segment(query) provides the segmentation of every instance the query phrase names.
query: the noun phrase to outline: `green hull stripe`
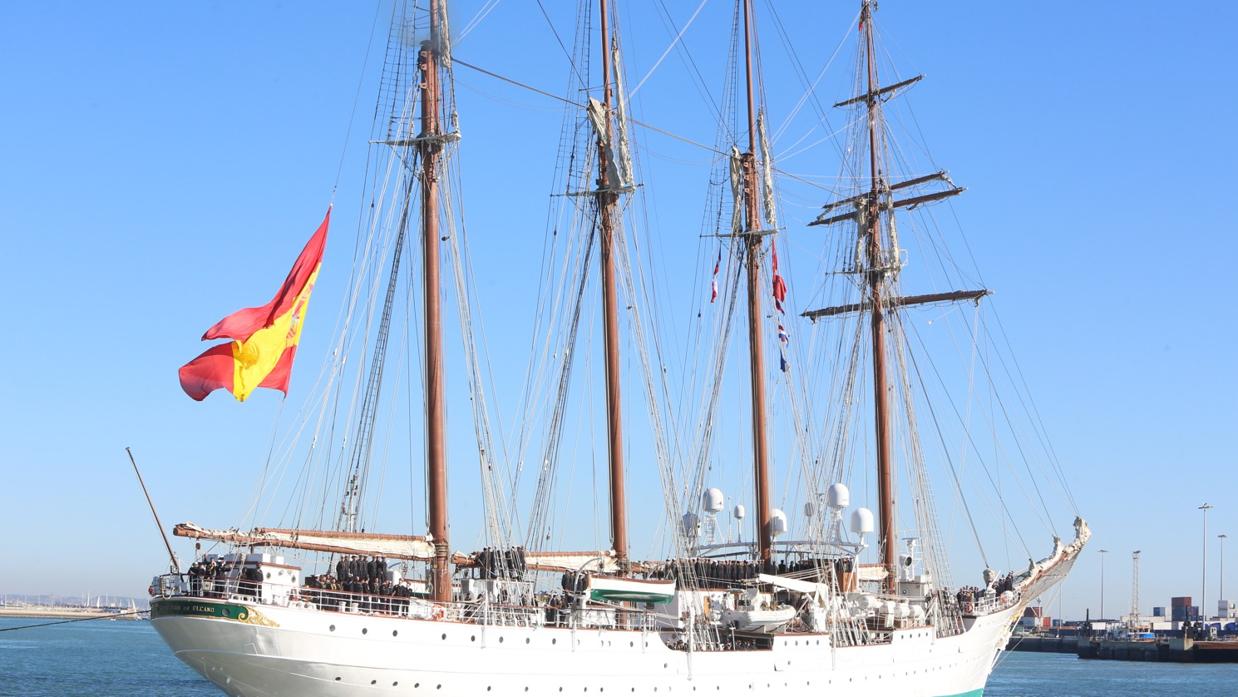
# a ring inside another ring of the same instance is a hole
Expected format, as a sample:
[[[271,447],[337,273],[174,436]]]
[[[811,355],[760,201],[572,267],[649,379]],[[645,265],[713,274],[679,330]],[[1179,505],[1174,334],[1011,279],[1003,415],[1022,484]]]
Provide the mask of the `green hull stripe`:
[[[983,688],[962,693],[960,693],[953,695],[945,695],[941,697],[983,697]]]
[[[238,621],[243,623],[267,626],[278,626],[256,609],[248,606],[231,603],[207,602],[182,598],[167,598],[154,601],[150,604],[150,619],[157,619],[162,617],[179,616],[210,618]]]
[[[151,617],[155,618],[167,616],[184,616],[207,617],[226,619],[244,619],[249,615],[250,609],[241,605],[226,603],[203,602],[181,599],[166,599],[151,603]]]

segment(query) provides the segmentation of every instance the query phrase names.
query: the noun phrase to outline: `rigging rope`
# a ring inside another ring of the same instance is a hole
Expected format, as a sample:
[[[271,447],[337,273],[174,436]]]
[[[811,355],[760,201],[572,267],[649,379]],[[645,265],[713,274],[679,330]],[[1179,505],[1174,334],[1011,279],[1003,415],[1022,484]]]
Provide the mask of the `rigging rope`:
[[[696,9],[687,21],[674,37],[670,43],[655,62],[633,88],[628,95],[630,97],[635,95],[659,67],[672,50],[674,50],[682,38],[708,2],[710,0],[701,0]]]

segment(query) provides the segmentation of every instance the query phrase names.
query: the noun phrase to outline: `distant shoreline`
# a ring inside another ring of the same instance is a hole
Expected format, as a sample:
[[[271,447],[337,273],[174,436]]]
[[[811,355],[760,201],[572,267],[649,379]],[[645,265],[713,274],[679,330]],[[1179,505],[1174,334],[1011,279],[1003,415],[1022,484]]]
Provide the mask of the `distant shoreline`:
[[[71,608],[30,606],[24,607],[5,606],[0,608],[0,617],[52,618],[57,619],[84,619],[107,618],[118,615],[113,619],[124,620],[133,620],[140,619],[139,615],[126,614],[116,615],[118,611],[88,608]],[[122,610],[118,612],[128,612]]]

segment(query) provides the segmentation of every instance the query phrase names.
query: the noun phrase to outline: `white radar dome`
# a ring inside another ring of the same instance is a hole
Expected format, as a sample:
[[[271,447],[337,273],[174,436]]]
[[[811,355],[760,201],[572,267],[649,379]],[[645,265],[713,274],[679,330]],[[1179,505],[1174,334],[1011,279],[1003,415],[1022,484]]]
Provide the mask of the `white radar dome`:
[[[715,514],[721,511],[724,506],[724,496],[722,491],[717,488],[709,488],[704,491],[702,498],[702,508],[706,513]]]
[[[857,534],[868,534],[875,531],[873,512],[866,508],[859,508],[852,512],[851,521],[851,531]]]
[[[848,487],[841,483],[835,483],[828,488],[828,500],[831,507],[839,510],[847,508],[850,503],[850,495]]]
[[[772,537],[777,537],[787,532],[788,528],[787,518],[784,512],[779,509],[773,509],[770,514],[769,527],[769,532]]]
[[[741,520],[745,518],[746,512],[745,507],[741,504],[737,504],[733,510],[733,515],[737,520]]]

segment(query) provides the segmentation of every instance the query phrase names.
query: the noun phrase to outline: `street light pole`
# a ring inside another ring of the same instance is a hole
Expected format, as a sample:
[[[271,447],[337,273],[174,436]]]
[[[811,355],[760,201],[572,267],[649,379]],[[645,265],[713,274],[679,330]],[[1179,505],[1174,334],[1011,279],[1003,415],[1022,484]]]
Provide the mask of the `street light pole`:
[[[1100,578],[1100,620],[1104,621],[1104,570],[1104,555],[1110,551],[1106,549],[1100,549],[1099,554],[1101,555]]]
[[[1207,526],[1206,522],[1207,518],[1207,511],[1214,507],[1206,502],[1197,508],[1203,512],[1203,534],[1201,584],[1200,615],[1200,620],[1205,620],[1207,616],[1206,607],[1206,579],[1207,559],[1206,554]]]
[[[1225,600],[1223,591],[1224,583],[1224,543],[1227,538],[1227,534],[1223,533],[1218,535],[1220,551],[1219,552],[1219,572],[1218,601]]]

